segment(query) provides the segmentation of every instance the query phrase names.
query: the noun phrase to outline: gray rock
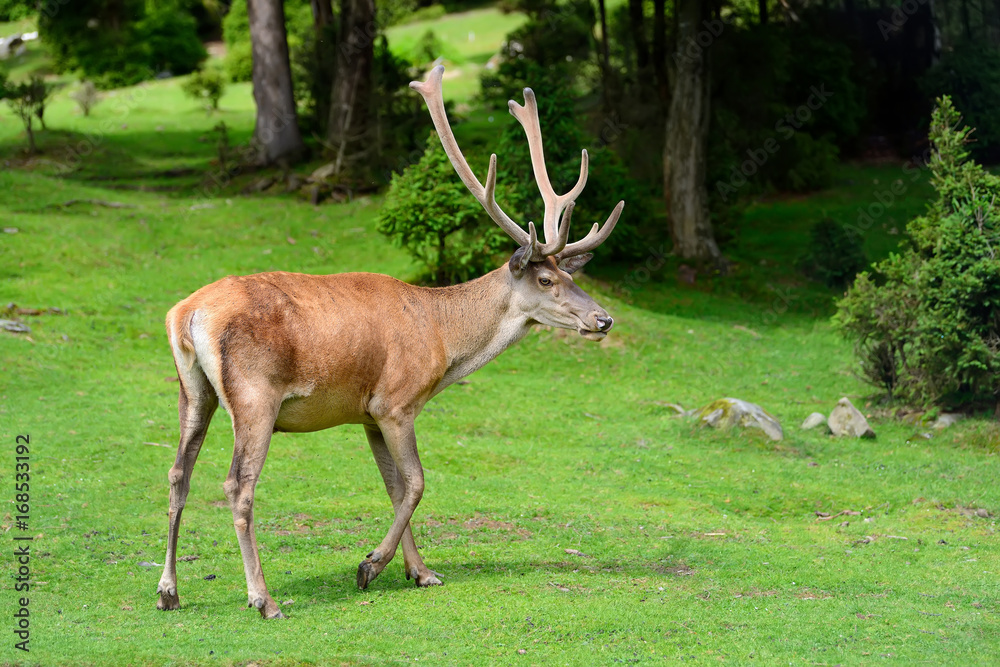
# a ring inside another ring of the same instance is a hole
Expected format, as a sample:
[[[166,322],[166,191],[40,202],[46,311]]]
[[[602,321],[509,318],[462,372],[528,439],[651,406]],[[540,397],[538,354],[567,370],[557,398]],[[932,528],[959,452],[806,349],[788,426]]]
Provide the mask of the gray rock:
[[[965,415],[958,413],[943,413],[937,418],[931,426],[936,430],[940,430],[949,427],[955,423],[964,419]]]
[[[734,398],[724,398],[714,401],[697,411],[695,415],[702,424],[716,428],[731,428],[736,426],[761,429],[772,440],[779,441],[783,439],[783,431],[779,422],[758,405]]]
[[[875,438],[876,436],[862,413],[852,404],[848,398],[844,397],[838,401],[837,405],[831,413],[828,422],[831,432],[836,436],[846,436],[860,438]]]
[[[26,324],[22,322],[13,320],[0,319],[0,328],[13,333],[30,333],[31,331],[30,327]]]
[[[826,424],[827,420],[826,416],[818,412],[814,412],[805,419],[800,428],[803,430],[809,430]]]

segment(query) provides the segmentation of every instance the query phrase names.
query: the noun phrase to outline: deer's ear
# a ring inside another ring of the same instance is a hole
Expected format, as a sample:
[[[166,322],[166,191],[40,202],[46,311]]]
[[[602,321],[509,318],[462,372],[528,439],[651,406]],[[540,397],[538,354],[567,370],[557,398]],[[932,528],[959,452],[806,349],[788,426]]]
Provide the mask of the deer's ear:
[[[520,278],[523,274],[529,260],[531,248],[528,246],[523,246],[514,252],[509,261],[509,268],[512,275],[516,278]]]
[[[581,268],[595,256],[591,253],[585,253],[583,254],[562,259],[558,263],[558,268],[559,268],[567,273],[572,274]]]

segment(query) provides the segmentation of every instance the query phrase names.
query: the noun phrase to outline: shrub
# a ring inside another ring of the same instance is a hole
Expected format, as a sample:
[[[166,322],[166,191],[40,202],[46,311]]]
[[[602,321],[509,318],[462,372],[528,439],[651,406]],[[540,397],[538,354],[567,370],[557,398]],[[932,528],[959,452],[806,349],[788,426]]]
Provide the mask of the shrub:
[[[960,126],[962,120],[948,97],[940,99],[931,119],[930,137],[933,147],[930,167],[937,198],[929,205],[927,213],[909,222],[907,228],[912,243],[901,252],[874,266],[874,274],[862,273],[838,305],[837,324],[844,335],[854,342],[862,377],[887,390],[890,396],[917,403],[967,404],[996,399],[1000,380],[1000,257],[1000,211],[997,207],[1000,179],[968,159],[967,143],[971,130]]]
[[[183,91],[190,97],[204,102],[206,110],[210,113],[218,109],[219,102],[225,91],[225,76],[219,67],[210,65],[191,74],[182,84]]]
[[[232,82],[247,82],[252,80],[252,51],[250,37],[247,3],[239,1],[232,4],[222,23],[224,40],[227,48],[225,59],[225,70]]]
[[[78,69],[99,88],[110,88],[131,85],[151,77],[158,71],[167,70],[175,74],[183,74],[194,70],[206,54],[198,39],[196,21],[173,0],[148,5],[140,0],[123,0],[110,4],[103,0],[75,0],[71,11],[40,12],[39,26],[57,69],[61,71]]]
[[[464,281],[491,271],[498,266],[498,256],[511,247],[510,239],[489,217],[457,176],[436,135],[432,132],[422,159],[393,179],[379,217],[378,230],[424,265],[430,278],[438,285],[446,285]],[[498,201],[503,199],[502,187],[498,186]]]
[[[157,72],[165,71],[175,75],[182,75],[195,71],[208,54],[197,36],[197,23],[191,15],[180,10],[178,6],[169,3],[154,5],[137,25],[135,39],[144,45],[148,55],[147,65]]]
[[[500,62],[495,70],[486,69],[481,77],[481,97],[490,106],[505,109],[508,101],[527,86],[546,92],[557,86],[561,90],[572,91],[584,65],[590,60],[593,52],[593,30],[596,18],[593,7],[588,0],[570,0],[559,6],[546,0],[537,3],[528,0],[519,8],[529,15],[529,21],[508,35],[500,50]]]
[[[84,116],[89,116],[91,110],[100,102],[101,98],[96,86],[92,81],[87,80],[82,82],[80,88],[70,95],[77,103]]]
[[[28,143],[28,154],[33,155],[36,150],[33,122],[36,117],[44,124],[44,109],[52,90],[39,75],[31,76],[29,81],[14,84],[3,81],[1,98],[6,99],[14,114],[20,118],[25,127]]]
[[[843,288],[852,282],[857,274],[867,266],[868,262],[863,249],[861,240],[858,235],[848,233],[843,226],[828,218],[816,223],[810,231],[810,239],[807,251],[799,262],[800,269],[808,276],[825,284],[830,287]]]

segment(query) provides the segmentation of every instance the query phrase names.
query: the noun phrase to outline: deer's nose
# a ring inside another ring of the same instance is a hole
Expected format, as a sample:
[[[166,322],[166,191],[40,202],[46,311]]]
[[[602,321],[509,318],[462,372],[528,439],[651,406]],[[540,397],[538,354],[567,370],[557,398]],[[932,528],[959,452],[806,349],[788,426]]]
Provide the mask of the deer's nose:
[[[610,316],[596,316],[596,321],[599,331],[605,332],[609,331],[612,327],[614,322]]]

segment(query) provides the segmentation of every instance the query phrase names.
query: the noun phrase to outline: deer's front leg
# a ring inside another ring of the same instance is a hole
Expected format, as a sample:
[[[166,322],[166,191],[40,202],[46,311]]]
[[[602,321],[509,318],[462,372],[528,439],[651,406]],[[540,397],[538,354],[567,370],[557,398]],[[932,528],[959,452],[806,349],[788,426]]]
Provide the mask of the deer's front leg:
[[[383,443],[402,483],[402,492],[390,490],[390,497],[395,493],[399,500],[393,499],[395,514],[394,520],[386,536],[380,544],[358,567],[357,586],[363,590],[378,576],[395,554],[396,549],[408,528],[409,521],[422,496],[424,487],[423,472],[418,456],[412,414],[384,417],[378,421],[377,427],[380,437],[372,447],[379,462],[379,440]],[[366,426],[370,444],[372,443],[372,430]],[[380,461],[380,470],[388,463]],[[398,487],[393,474],[394,489]],[[412,532],[408,540],[412,544]]]
[[[369,425],[365,427],[368,441],[390,497],[394,509],[397,513],[403,500],[405,487],[403,478],[391,455],[381,432],[377,426]],[[407,523],[401,538],[401,544],[403,551],[405,572],[407,579],[413,579],[418,586],[442,585],[439,574],[427,568],[419,554],[414,540],[410,523]],[[362,581],[359,576],[359,586]]]

